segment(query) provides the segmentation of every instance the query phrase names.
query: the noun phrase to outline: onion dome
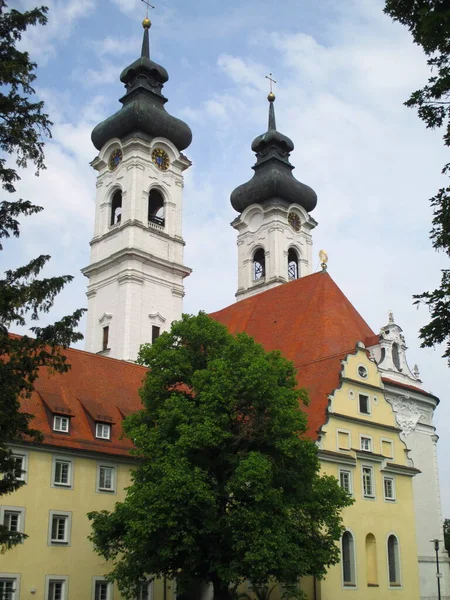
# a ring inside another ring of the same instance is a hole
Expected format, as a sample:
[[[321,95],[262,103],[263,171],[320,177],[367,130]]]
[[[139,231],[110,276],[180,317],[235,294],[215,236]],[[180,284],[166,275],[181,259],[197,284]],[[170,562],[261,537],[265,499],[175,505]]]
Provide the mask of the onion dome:
[[[169,78],[168,74],[165,68],[150,59],[149,31],[151,23],[147,17],[143,22],[144,33],[141,56],[121,72],[120,79],[125,84],[126,94],[119,101],[124,105],[119,111],[96,126],[92,133],[91,138],[95,147],[100,150],[107,141],[115,137],[122,139],[135,134],[146,134],[152,138],[157,137],[164,137],[170,141],[181,151],[188,147],[192,140],[192,132],[187,124],[166,112],[164,105],[168,100],[162,94],[162,88]]]
[[[253,168],[255,172],[251,180],[239,186],[232,192],[230,200],[233,207],[237,212],[241,213],[252,204],[268,205],[273,204],[288,206],[292,204],[299,204],[309,212],[313,210],[317,203],[317,196],[313,189],[295,179],[292,173],[293,167],[289,161],[289,157],[294,148],[294,144],[290,138],[277,131],[274,106],[275,96],[272,92],[268,95],[269,107],[268,131],[255,139],[252,144],[252,149],[256,154],[257,161]]]

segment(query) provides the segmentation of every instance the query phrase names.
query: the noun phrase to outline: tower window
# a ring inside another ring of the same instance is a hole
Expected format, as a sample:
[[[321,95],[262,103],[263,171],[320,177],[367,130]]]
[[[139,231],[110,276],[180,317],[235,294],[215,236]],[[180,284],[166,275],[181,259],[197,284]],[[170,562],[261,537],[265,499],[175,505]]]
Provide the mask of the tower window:
[[[154,343],[156,339],[160,336],[160,327],[158,326],[154,326],[153,324],[152,329],[152,343]]]
[[[401,371],[400,355],[399,350],[399,345],[395,342],[392,346],[392,357],[394,365],[398,371]]]
[[[298,259],[298,255],[295,250],[291,248],[288,253],[288,276],[289,280],[293,280],[299,277]]]
[[[118,189],[113,196],[111,206],[111,217],[110,224],[113,225],[117,224],[121,222],[122,204],[122,192]]]
[[[148,213],[148,221],[159,225],[163,227],[165,223],[164,212],[164,200],[162,195],[157,189],[152,189],[149,194]]]
[[[355,554],[354,549],[354,540],[352,535],[349,531],[345,531],[342,537],[341,547],[342,557],[341,561],[342,565],[343,585],[346,586],[356,586]]]
[[[395,535],[390,535],[388,539],[388,559],[389,579],[389,583],[391,587],[396,587],[401,585],[400,568],[399,551],[399,547],[398,540]]]
[[[102,351],[106,351],[108,350],[109,336],[109,326],[104,326],[106,327],[103,327],[102,349]]]
[[[265,251],[261,248],[255,252],[253,259],[253,280],[258,281],[265,278]]]

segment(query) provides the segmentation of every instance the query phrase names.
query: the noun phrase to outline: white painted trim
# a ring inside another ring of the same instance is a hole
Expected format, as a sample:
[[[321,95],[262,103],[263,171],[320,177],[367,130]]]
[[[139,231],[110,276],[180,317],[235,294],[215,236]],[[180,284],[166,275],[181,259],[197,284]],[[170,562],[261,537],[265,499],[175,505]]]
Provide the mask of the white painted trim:
[[[96,492],[102,494],[113,495],[117,493],[117,465],[113,463],[106,461],[97,461],[96,478]],[[112,478],[112,489],[109,490],[100,488],[100,471],[101,467],[113,469]]]
[[[391,531],[386,535],[385,550],[386,548],[386,559],[387,573],[388,589],[396,590],[403,589],[403,577],[402,570],[401,551],[400,544],[398,536],[395,532]],[[397,541],[398,556],[398,560],[399,564],[398,564],[400,579],[400,585],[391,585],[389,577],[389,560],[388,545],[388,541],[391,535],[395,537]]]
[[[8,505],[0,505],[0,524],[4,525],[5,512],[15,512],[20,513],[19,522],[19,526],[18,533],[25,533],[25,524],[26,508],[24,507]]]
[[[376,493],[375,474],[373,465],[361,464],[361,492],[363,500],[370,500],[372,501],[376,499]],[[371,471],[372,491],[372,495],[366,496],[364,492],[364,476],[363,469],[370,469]]]
[[[50,583],[54,581],[55,582],[63,582],[63,596],[62,600],[68,600],[69,596],[68,592],[69,590],[69,575],[54,575],[45,575],[45,600],[51,600],[49,596],[50,588]]]
[[[10,579],[14,580],[15,584],[15,591],[13,595],[12,600],[19,600],[21,596],[20,595],[20,586],[21,574],[16,573],[12,573],[0,572],[0,579]]]
[[[373,436],[364,433],[359,435],[359,450],[367,452],[374,452],[374,449]],[[370,440],[370,448],[368,449],[362,447],[362,439],[365,439]]]
[[[346,528],[341,537],[340,543],[341,557],[341,585],[342,589],[349,590],[358,590],[358,574],[357,563],[358,565],[357,557],[356,542],[355,535],[352,529],[346,527]],[[354,581],[355,581],[354,585],[344,585],[344,581],[343,555],[343,546],[342,544],[343,536],[346,532],[350,533],[352,537],[353,543],[353,559]]]
[[[73,490],[74,474],[74,459],[68,458],[66,456],[58,455],[53,455],[52,458],[51,481],[50,484],[52,488],[71,490]],[[56,472],[56,462],[60,462],[64,463],[69,464],[69,480],[68,484],[60,483],[55,482]]]
[[[346,429],[338,428],[336,428],[336,447],[338,451],[342,450],[346,451],[350,451],[352,447],[352,438],[351,431]],[[349,446],[348,448],[343,448],[339,446],[339,433],[348,434]]]
[[[47,545],[52,546],[69,547],[71,544],[71,534],[72,516],[72,512],[68,511],[58,510],[49,510],[48,536]],[[52,526],[54,517],[58,517],[59,516],[66,518],[65,533],[65,540],[63,541],[52,540]]]
[[[101,582],[103,583],[107,583],[107,600],[113,600],[114,590],[113,585],[112,583],[107,581],[105,577],[98,576],[94,576],[92,579],[92,600],[96,600],[95,594],[96,588],[96,584]]]

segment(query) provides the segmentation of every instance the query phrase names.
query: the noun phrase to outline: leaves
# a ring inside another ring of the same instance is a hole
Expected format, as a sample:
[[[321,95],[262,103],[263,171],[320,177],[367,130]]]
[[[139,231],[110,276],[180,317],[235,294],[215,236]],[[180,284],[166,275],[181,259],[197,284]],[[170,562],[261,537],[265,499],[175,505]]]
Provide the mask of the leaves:
[[[0,427],[0,496],[17,490],[23,483],[14,476],[15,463],[7,446],[10,442],[41,441],[41,434],[31,427],[33,416],[20,411],[20,400],[31,395],[40,368],[46,367],[56,372],[65,372],[70,368],[62,350],[83,337],[75,330],[84,310],[79,310],[51,325],[31,328],[34,338],[9,335],[9,328],[14,325],[25,326],[28,320],[37,321],[42,313],[49,312],[57,295],[73,278],[69,275],[44,279],[38,279],[50,257],[43,255],[33,259],[26,265],[13,270],[7,270],[0,282]],[[13,9],[7,12],[7,1],[0,0],[0,149],[3,154],[13,155],[18,166],[24,168],[30,160],[38,172],[44,168],[43,138],[50,135],[50,122],[43,110],[43,102],[33,102],[34,91],[31,85],[35,78],[35,63],[31,62],[27,53],[17,50],[16,45],[29,25],[46,24],[46,7],[41,7],[22,13]],[[43,209],[28,200],[0,201],[0,239],[6,240],[12,236],[18,238],[20,234],[20,218],[40,212]],[[16,170],[8,165],[5,157],[0,159],[0,181],[5,192],[13,193],[20,178]],[[23,534],[17,534],[0,525],[0,548],[5,551],[26,538]]]
[[[124,424],[125,434],[134,441],[134,453],[141,458],[125,501],[118,504],[112,513],[90,513],[93,524],[92,540],[99,554],[113,561],[112,577],[125,597],[134,598],[137,582],[149,574],[178,579],[178,589],[195,581],[212,582],[217,599],[234,597],[232,590],[246,579],[262,589],[277,580],[291,589],[304,574],[323,576],[326,566],[338,561],[338,549],[335,543],[341,535],[340,509],[350,502],[334,478],[320,477],[316,445],[305,437],[307,423],[299,404],[306,400],[306,391],[297,388],[294,366],[277,352],[267,352],[246,334],[231,336],[223,326],[201,313],[195,317],[185,316],[151,345],[142,348],[139,361],[150,368],[141,393],[144,410],[127,418]]]
[[[427,61],[431,72],[427,85],[411,94],[405,105],[417,108],[419,117],[423,120],[428,128],[444,128],[444,144],[450,147],[450,6],[447,0],[386,0],[384,11],[395,20],[408,27],[416,43],[421,46],[428,57]],[[421,328],[420,335],[423,347],[431,347],[446,341],[446,349],[443,356],[450,358],[450,296],[448,271],[444,270],[442,274],[441,287],[433,291],[414,296],[415,304],[426,304],[430,310],[431,320],[429,324]],[[450,254],[450,186],[445,186],[430,200],[433,211],[432,229],[430,235],[434,248]],[[450,163],[444,166],[442,173],[447,176],[450,172]]]

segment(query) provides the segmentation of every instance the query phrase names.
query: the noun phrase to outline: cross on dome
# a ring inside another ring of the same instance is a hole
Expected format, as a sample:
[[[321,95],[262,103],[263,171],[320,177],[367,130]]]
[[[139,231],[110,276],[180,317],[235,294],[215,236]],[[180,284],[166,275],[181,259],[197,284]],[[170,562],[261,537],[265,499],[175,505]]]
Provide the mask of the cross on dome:
[[[275,84],[278,82],[277,81],[273,79],[272,75],[274,74],[270,73],[264,77],[269,80],[270,84],[270,91],[268,97],[269,102],[273,102],[275,100],[275,96],[273,92],[273,84]]]
[[[142,23],[144,28],[145,29],[149,29],[151,26],[151,22],[149,18],[149,8],[156,9],[154,8],[156,7],[146,0],[141,0],[146,6],[146,16]]]

